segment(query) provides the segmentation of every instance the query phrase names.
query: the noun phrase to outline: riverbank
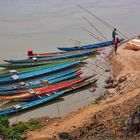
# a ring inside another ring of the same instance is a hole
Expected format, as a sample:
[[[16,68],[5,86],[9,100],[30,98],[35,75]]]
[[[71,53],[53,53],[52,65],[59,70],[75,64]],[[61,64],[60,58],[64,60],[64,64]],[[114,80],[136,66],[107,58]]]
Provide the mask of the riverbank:
[[[140,104],[139,102],[140,98],[140,70],[139,72],[140,66],[140,51],[136,51],[129,49],[129,50],[125,48],[128,43],[123,43],[118,49],[117,55],[113,55],[110,59],[110,62],[113,66],[115,78],[116,82],[120,77],[124,76],[127,79],[123,82],[118,83],[116,87],[108,89],[104,96],[99,99],[102,99],[99,104],[90,105],[86,107],[82,108],[67,115],[66,117],[53,119],[53,121],[49,121],[49,119],[43,119],[44,127],[41,129],[36,131],[28,132],[27,136],[29,140],[41,140],[52,139],[52,140],[68,138],[74,139],[85,140],[83,139],[89,140],[94,138],[95,140],[110,139],[114,138],[118,139],[122,139],[123,132],[123,128],[127,119],[136,109]]]

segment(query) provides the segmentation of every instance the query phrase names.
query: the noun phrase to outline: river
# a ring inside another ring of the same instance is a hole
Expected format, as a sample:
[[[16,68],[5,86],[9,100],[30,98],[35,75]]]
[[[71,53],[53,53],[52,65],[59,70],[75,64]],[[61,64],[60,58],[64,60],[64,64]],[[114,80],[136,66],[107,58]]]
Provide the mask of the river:
[[[133,1],[127,0],[116,0],[118,1],[110,0],[69,0],[71,1],[61,0],[52,1],[50,0],[0,0],[0,5],[0,62],[5,59],[15,59],[24,58],[27,52],[27,50],[31,48],[35,52],[50,52],[57,51],[57,47],[70,46],[74,46],[75,40],[81,43],[81,45],[94,43],[98,41],[91,37],[88,33],[81,29],[81,27],[84,27],[96,34],[96,31],[81,17],[83,16],[92,22],[102,33],[105,36],[110,40],[111,38],[111,30],[110,30],[97,20],[86,12],[79,8],[77,5],[78,4],[86,8],[96,15],[100,17],[118,29],[122,32],[129,37],[139,34],[140,12],[139,13],[140,5],[140,0],[134,0]],[[96,93],[89,92],[89,88],[79,93],[73,94],[66,96],[55,103],[51,103],[31,110],[23,113],[19,115],[18,120],[27,120],[32,117],[51,116],[49,117],[63,116],[72,111],[79,108],[90,104],[92,100],[94,95],[99,93],[100,89],[96,91]],[[13,121],[17,120],[17,117],[13,117],[12,120]]]

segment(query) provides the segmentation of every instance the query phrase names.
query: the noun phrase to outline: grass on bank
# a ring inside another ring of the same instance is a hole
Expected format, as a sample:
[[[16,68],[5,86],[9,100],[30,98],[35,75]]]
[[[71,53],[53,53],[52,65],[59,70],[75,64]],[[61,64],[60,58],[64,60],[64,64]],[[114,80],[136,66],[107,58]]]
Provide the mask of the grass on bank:
[[[101,102],[102,101],[98,99],[94,99],[91,103],[93,105],[99,105]]]
[[[125,116],[123,115],[121,115],[120,120],[120,126],[121,128],[125,127],[126,123],[126,119],[127,120]]]
[[[25,133],[30,130],[31,131],[41,128],[42,126],[40,121],[36,119],[32,119],[27,122],[20,122],[14,125],[10,125],[10,123],[7,117],[1,117],[0,115],[0,135],[3,139],[8,140],[25,140],[26,138],[26,137]]]

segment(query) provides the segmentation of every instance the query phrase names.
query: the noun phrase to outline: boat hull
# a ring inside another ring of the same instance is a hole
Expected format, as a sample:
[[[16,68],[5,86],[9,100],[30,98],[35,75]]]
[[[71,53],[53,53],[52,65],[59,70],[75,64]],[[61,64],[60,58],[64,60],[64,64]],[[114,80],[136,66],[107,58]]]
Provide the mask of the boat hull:
[[[29,63],[13,63],[9,64],[11,63],[0,64],[0,67],[8,68],[9,70],[9,68],[12,69],[19,69],[16,71],[20,72],[24,71],[25,68],[25,70],[28,69],[35,69],[33,68],[38,67],[42,65],[48,65],[48,67],[52,65],[56,65],[61,63],[65,63],[70,61],[83,60],[87,58],[85,57],[77,57],[75,58],[69,58],[68,60],[66,59],[63,60],[59,59],[61,60],[56,60],[43,62],[33,61]],[[0,73],[0,77],[1,75],[3,73]]]
[[[43,75],[54,72],[67,68],[71,67],[81,62],[80,60],[78,61],[70,62],[66,63],[51,67],[52,68],[45,68],[38,70],[37,70],[30,72],[20,74],[14,75],[15,77],[10,76],[6,77],[0,79],[0,83],[1,85],[9,83],[8,84],[10,83],[22,81],[22,80],[31,78]]]
[[[85,56],[90,54],[94,54],[94,55],[98,54],[96,51],[92,50],[85,50],[83,51],[79,51],[73,54],[64,54],[66,55],[62,54],[58,55],[45,58],[38,58],[35,60],[32,58],[25,59],[21,60],[3,60],[10,63],[21,63],[19,64],[24,63],[30,63],[34,61],[40,62],[54,60],[64,59],[68,58],[72,58],[81,56]]]
[[[17,95],[9,96],[2,96],[0,97],[2,101],[3,100],[11,100],[22,101],[20,100],[24,101],[22,100],[26,101],[26,99],[28,100],[34,98],[38,98],[40,96],[46,95],[48,93],[54,92],[59,90],[62,89],[66,88],[73,85],[81,82],[91,77],[82,78],[80,77],[78,78],[64,82],[49,86],[47,86],[40,88],[35,89],[31,89],[28,91],[21,93]]]
[[[72,47],[58,47],[59,50],[66,51],[70,51],[81,50],[94,49],[108,46],[113,44],[113,41],[107,41],[103,42],[95,44],[86,45],[79,47],[78,46]],[[122,39],[120,39],[120,42],[124,40]]]
[[[28,82],[28,85],[25,81],[25,84],[22,86],[18,85],[5,87],[6,88],[0,88],[0,93],[1,91],[0,96],[4,95],[3,96],[9,95],[9,93],[5,91],[14,91],[13,93],[11,92],[12,96],[13,95],[19,94],[19,91],[26,90],[30,89],[30,88],[34,89],[35,88],[39,88],[44,86],[53,84],[66,80],[73,78],[83,73],[82,72],[82,71],[79,70],[78,72],[78,69],[72,69],[74,70],[69,71],[71,70],[62,73],[61,75],[61,73],[52,75],[52,77],[48,76],[45,77],[47,78],[43,77],[45,78],[42,78],[46,80],[39,80],[35,82]]]

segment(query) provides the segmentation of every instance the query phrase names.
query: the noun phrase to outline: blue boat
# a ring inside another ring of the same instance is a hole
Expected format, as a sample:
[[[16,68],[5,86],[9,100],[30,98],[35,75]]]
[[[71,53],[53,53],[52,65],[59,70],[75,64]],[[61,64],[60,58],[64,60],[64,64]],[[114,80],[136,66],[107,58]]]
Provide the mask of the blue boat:
[[[67,93],[71,92],[75,90],[80,89],[96,82],[98,80],[93,79],[91,80],[85,81],[78,84],[72,86],[66,89],[55,93],[54,91],[54,93],[49,95],[47,93],[47,96],[43,97],[41,97],[38,99],[28,102],[18,105],[13,106],[9,108],[2,110],[0,110],[0,116],[5,116],[15,113],[31,108],[42,104],[45,103],[46,103],[59,97]]]
[[[29,79],[23,83],[26,85],[29,85],[33,83],[39,83],[37,82],[48,80],[48,81],[51,80],[64,76],[69,74],[74,73],[74,72],[79,70],[79,68],[74,68],[60,72],[54,73],[56,74],[52,74],[45,76],[47,75],[40,76],[35,79]],[[16,89],[20,87],[20,83],[18,81],[18,85],[17,83],[13,83],[12,85],[7,85],[9,86],[6,85],[2,85],[4,86],[0,87],[0,92],[3,92],[12,90]],[[6,94],[4,93],[0,93],[0,95],[2,94]]]
[[[77,57],[84,55],[93,54],[98,54],[97,51],[93,50],[83,50],[85,51],[80,51],[70,54],[72,53],[68,54],[60,54],[58,55],[57,53],[57,55],[44,58],[45,57],[41,58],[31,58],[20,60],[3,60],[10,63],[30,63],[34,61],[40,62],[45,61],[54,60],[63,59]]]
[[[0,88],[0,92],[3,92],[1,93],[0,94],[0,96],[5,95],[11,95],[16,94],[16,92],[12,93],[6,92],[4,91],[8,91],[17,90],[17,94],[19,94],[19,91],[24,90],[30,89],[30,88],[34,89],[32,88],[37,88],[52,84],[56,84],[55,83],[70,79],[71,78],[73,78],[83,73],[81,72],[83,71],[77,71],[79,70],[75,68],[75,69],[70,70],[58,73],[59,74],[55,74],[51,76],[42,77],[44,78],[40,80],[36,79],[39,81],[33,81],[32,83],[28,81],[28,82],[23,83],[23,85],[8,86],[3,88]]]
[[[79,47],[80,46],[70,47],[58,47],[59,50],[68,51],[82,50],[91,49],[99,48],[108,46],[113,44],[113,41],[107,41],[103,42],[94,44],[86,45]],[[120,42],[124,40],[125,39],[120,39]]]
[[[0,83],[1,85],[4,84],[9,83],[7,84],[14,82],[19,82],[25,79],[27,79],[35,77],[46,74],[54,72],[70,67],[75,65],[81,62],[80,60],[77,61],[69,62],[55,66],[54,66],[50,68],[45,68],[38,70],[37,70],[30,72],[19,74],[10,76],[4,77],[0,79]]]
[[[25,103],[18,105],[16,105],[12,107],[2,110],[0,110],[0,116],[5,116],[6,114],[6,116],[10,114],[14,113],[27,109],[38,105],[44,103],[48,101],[50,101],[64,94],[64,91],[59,91],[61,92],[58,92],[54,94],[50,95],[52,96],[47,96],[36,100]]]

